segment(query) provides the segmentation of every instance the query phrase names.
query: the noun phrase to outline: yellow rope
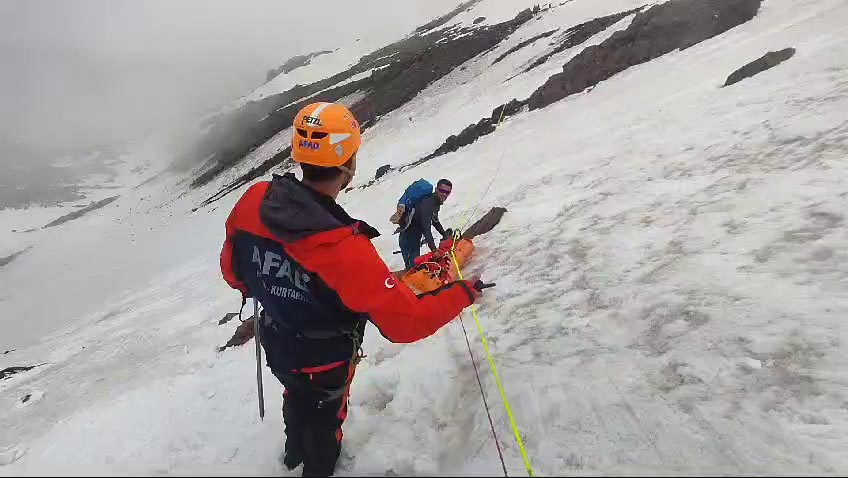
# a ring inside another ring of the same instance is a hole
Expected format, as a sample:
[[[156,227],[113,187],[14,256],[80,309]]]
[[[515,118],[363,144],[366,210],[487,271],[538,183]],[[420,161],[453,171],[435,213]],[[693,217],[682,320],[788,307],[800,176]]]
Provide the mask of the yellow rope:
[[[471,310],[483,347],[486,357],[491,369],[503,403],[516,441],[523,459],[528,476],[533,477],[534,473],[521,438],[507,398],[486,340],[484,336],[483,330],[477,314],[476,308],[472,303]],[[450,251],[450,254],[457,272],[459,279],[463,281],[463,275],[456,257],[455,252],[456,245],[460,238],[461,231],[454,231],[454,241]],[[498,169],[480,201],[471,212],[467,212],[467,218],[462,227],[463,230],[468,222],[476,211],[494,181],[500,168],[500,162],[503,158],[504,151],[499,162]],[[504,117],[504,112],[506,104],[504,104],[501,111],[498,121],[496,125],[496,129],[499,127]]]
[[[521,438],[502,384],[498,375],[496,367],[486,341],[480,321],[479,321],[475,306],[472,303],[471,307],[472,315],[476,325],[483,347],[485,353],[501,397],[516,441],[520,450],[528,476],[533,477],[534,475],[533,471]],[[460,280],[464,279],[458,262],[455,255],[455,250],[456,242],[455,240],[453,246],[450,252]]]

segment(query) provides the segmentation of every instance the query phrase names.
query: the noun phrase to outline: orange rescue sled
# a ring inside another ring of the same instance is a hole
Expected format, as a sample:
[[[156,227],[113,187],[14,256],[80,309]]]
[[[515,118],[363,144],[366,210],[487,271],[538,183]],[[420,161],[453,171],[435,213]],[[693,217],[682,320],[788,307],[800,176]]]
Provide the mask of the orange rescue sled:
[[[439,246],[439,251],[442,256],[437,262],[432,259],[433,253],[427,253],[415,259],[415,266],[403,275],[401,279],[404,283],[420,293],[429,292],[459,279],[459,274],[450,254],[454,244],[454,239],[448,239],[441,242]],[[460,267],[464,266],[471,256],[474,250],[473,242],[468,239],[459,239],[453,252]]]

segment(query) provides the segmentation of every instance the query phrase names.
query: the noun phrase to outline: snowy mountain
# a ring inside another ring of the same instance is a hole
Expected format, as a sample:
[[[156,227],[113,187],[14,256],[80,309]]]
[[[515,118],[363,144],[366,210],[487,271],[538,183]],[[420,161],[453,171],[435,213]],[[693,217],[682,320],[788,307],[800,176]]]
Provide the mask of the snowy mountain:
[[[267,368],[264,374],[268,415],[263,423],[257,417],[253,346],[217,351],[236,326],[216,324],[224,314],[239,309],[239,296],[221,280],[218,259],[229,209],[251,182],[291,168],[287,152],[292,114],[303,104],[318,100],[347,103],[366,127],[356,179],[339,203],[385,233],[373,242],[391,267],[402,265],[388,219],[402,190],[416,178],[451,178],[455,191],[440,213],[445,226],[460,227],[496,205],[509,209],[498,227],[479,238],[468,271],[498,282],[479,303],[479,317],[536,474],[848,474],[848,374],[844,365],[848,335],[848,232],[845,215],[848,198],[848,5],[842,0],[685,0],[647,4],[634,0],[574,0],[538,6],[525,1],[471,0],[395,42],[377,47],[353,41],[276,77],[210,118],[199,143],[174,160],[194,168],[188,173],[140,174],[124,181],[113,202],[52,227],[37,229],[75,209],[0,211],[7,228],[34,232],[3,232],[0,254],[0,354],[0,369],[26,366],[0,381],[0,474],[75,473],[282,474],[281,387]],[[367,357],[356,372],[338,475],[502,474],[460,325],[453,322],[426,341],[411,345],[390,344],[371,328],[363,344]],[[524,466],[474,331],[472,345],[510,476],[524,474]],[[728,75],[768,53],[792,47],[796,54],[780,64],[725,88]],[[137,158],[155,156],[159,149],[139,144]],[[390,172],[375,180],[374,171],[387,164]]]

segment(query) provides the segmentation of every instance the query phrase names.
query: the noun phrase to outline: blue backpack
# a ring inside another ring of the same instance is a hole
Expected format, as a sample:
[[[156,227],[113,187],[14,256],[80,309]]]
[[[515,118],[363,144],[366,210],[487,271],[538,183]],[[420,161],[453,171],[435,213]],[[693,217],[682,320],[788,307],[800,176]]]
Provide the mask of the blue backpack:
[[[432,194],[434,189],[432,184],[423,178],[414,182],[408,186],[401,197],[398,202],[406,207],[407,211],[413,208],[419,202],[428,195]]]

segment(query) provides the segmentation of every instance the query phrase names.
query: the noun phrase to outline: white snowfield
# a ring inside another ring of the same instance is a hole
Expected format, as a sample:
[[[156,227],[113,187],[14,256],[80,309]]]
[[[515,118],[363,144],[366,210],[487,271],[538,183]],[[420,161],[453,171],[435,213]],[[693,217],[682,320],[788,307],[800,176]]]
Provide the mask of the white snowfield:
[[[536,474],[848,474],[848,114],[848,4],[843,0],[768,0],[753,20],[694,47],[627,70],[592,89],[539,110],[513,116],[475,144],[339,197],[344,208],[385,232],[374,244],[393,269],[401,265],[388,219],[402,190],[414,179],[449,177],[455,192],[442,209],[442,223],[455,228],[499,205],[509,209],[500,225],[476,241],[477,250],[466,271],[497,282],[478,303],[480,318]],[[218,258],[227,214],[242,190],[194,213],[190,211],[228,179],[186,192],[185,178],[161,176],[87,216],[44,231],[31,249],[0,269],[0,351],[0,367],[46,364],[0,383],[0,474],[289,474],[280,463],[283,444],[280,384],[265,368],[266,420],[258,420],[253,343],[216,353],[236,327],[216,323],[241,302],[220,277]],[[501,469],[460,326],[455,321],[424,341],[410,345],[390,344],[370,327],[364,346],[366,354],[353,383],[339,475],[501,475]],[[525,75],[503,82],[550,48],[555,35],[532,44],[490,68],[493,58],[532,35],[640,5],[633,1],[572,0],[522,27],[498,48],[467,63],[366,132],[356,184],[365,184],[381,164],[406,164],[436,149],[444,139],[513,97],[524,98],[582,48],[610,36],[611,29]],[[465,319],[510,475],[521,476],[525,470],[469,313]],[[768,51],[796,47],[795,58],[728,88],[719,88],[731,72]],[[475,7],[500,12],[505,2],[488,0]]]

